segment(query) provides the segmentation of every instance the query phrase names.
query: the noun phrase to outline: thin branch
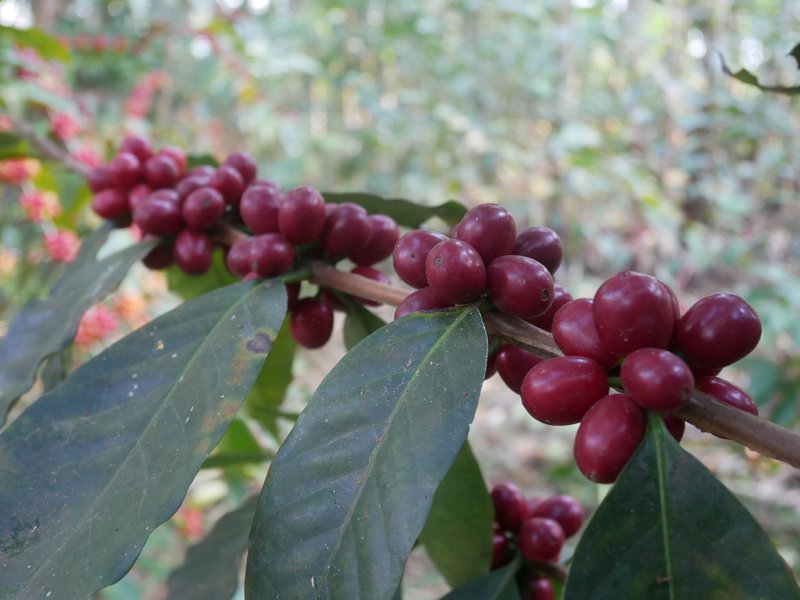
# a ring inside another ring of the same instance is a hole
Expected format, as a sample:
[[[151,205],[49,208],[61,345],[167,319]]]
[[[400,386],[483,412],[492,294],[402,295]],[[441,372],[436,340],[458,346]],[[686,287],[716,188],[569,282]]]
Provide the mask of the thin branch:
[[[14,119],[10,119],[14,131],[21,137],[27,141],[39,152],[42,157],[62,163],[69,169],[82,176],[86,177],[90,171],[90,167],[74,159],[66,150],[47,138],[39,136],[29,124],[19,120]]]

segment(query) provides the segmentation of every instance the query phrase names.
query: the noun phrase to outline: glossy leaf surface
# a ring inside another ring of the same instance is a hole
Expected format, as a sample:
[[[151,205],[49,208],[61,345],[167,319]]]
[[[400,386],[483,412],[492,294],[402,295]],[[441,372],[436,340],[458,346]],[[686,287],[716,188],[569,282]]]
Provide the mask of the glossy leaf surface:
[[[473,580],[447,594],[442,600],[521,600],[515,577],[520,563],[516,560],[508,565],[481,577]]]
[[[400,225],[411,228],[419,227],[430,218],[437,217],[452,225],[457,224],[468,210],[461,204],[452,200],[436,206],[428,206],[415,203],[406,199],[386,198],[371,194],[354,192],[350,193],[339,193],[323,192],[325,201],[329,203],[338,203],[349,202],[361,205],[371,214],[384,214],[390,216]]]

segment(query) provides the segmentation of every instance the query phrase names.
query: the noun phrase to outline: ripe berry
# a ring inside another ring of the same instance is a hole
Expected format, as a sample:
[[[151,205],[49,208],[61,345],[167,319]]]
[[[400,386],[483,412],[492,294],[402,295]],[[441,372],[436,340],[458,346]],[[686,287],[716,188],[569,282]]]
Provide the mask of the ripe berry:
[[[142,169],[140,161],[134,154],[127,152],[123,152],[114,157],[108,165],[110,178],[116,188],[123,189],[128,189],[140,182],[142,175]]]
[[[694,384],[694,378],[688,366],[677,356],[669,351],[655,348],[643,348],[632,353],[625,358],[621,368],[621,380],[626,394],[644,408],[657,411],[668,412],[678,409],[690,399]]]
[[[561,239],[555,231],[546,227],[529,227],[518,234],[512,250],[513,254],[529,257],[543,264],[551,273],[555,273],[561,263],[563,255],[563,245]]]
[[[531,318],[542,314],[547,311],[553,301],[554,287],[552,277],[545,267],[537,261],[523,256],[508,255],[499,257],[490,263],[486,270],[486,278],[490,297],[495,306],[502,311],[521,318]]]
[[[182,207],[182,215],[185,222],[188,227],[200,231],[205,230],[217,224],[223,216],[225,209],[225,201],[221,194],[213,188],[209,187],[203,187],[191,193],[185,200]]]
[[[229,271],[233,274],[242,277],[246,276],[251,270],[250,248],[253,238],[248,237],[236,241],[230,248],[226,256],[226,265]]]
[[[251,155],[246,152],[235,152],[228,156],[222,165],[235,168],[240,174],[247,185],[255,179],[257,171],[257,166]]]
[[[273,277],[284,273],[292,267],[294,260],[294,250],[292,245],[282,234],[274,233],[269,233],[253,237],[250,246],[250,270],[257,273],[260,277],[267,278]]]
[[[320,245],[325,254],[334,259],[338,259],[358,252],[366,245],[372,233],[371,226],[366,210],[357,204],[349,203],[342,203],[332,207],[324,222],[324,226],[320,235]]]
[[[127,199],[129,210],[132,213],[138,205],[148,197],[153,191],[147,184],[136,184],[128,193]]]
[[[721,368],[735,362],[750,353],[757,345],[761,335],[761,322],[755,310],[739,296],[728,293],[717,293],[702,298],[691,307],[677,323],[675,339],[678,348],[685,356],[688,362],[700,367]]]
[[[456,239],[449,239],[441,242],[432,248],[428,254],[426,261],[426,276],[430,286],[439,297],[453,304],[462,304],[477,301],[483,292],[486,280],[486,271],[483,261],[477,251],[466,242]]]
[[[199,173],[194,174],[189,174],[177,183],[174,188],[182,201],[193,192],[198,189],[210,186],[211,180],[211,175]]]
[[[646,428],[646,417],[642,408],[628,396],[623,394],[614,394],[600,399],[584,416],[575,438],[574,455],[579,470],[590,480],[597,483],[613,483],[621,471],[635,452],[644,436]]]
[[[523,600],[554,600],[555,596],[552,584],[548,578],[544,577],[535,577],[529,581],[529,595]]]
[[[92,203],[92,208],[96,214],[106,219],[114,220],[129,214],[129,207],[128,200],[125,193],[116,188],[108,188],[97,193],[93,196]]]
[[[569,302],[573,299],[572,295],[563,287],[558,284],[554,284],[553,300],[550,306],[544,314],[531,318],[525,320],[543,330],[548,332],[552,330],[553,319],[560,308]]]
[[[539,517],[534,517],[526,520],[522,525],[518,542],[520,550],[525,557],[531,560],[539,562],[547,562],[557,559],[564,542],[564,533],[560,525],[552,519]]]
[[[148,159],[144,166],[145,177],[148,185],[154,189],[169,188],[175,186],[179,179],[180,175],[180,168],[174,159],[167,155],[159,154]]]
[[[514,556],[509,540],[503,532],[495,532],[493,535],[493,549],[491,565],[491,569],[494,570],[506,565],[506,564],[510,563]]]
[[[168,146],[158,150],[157,156],[168,156],[174,161],[178,168],[179,176],[181,176],[185,173],[187,166],[187,158],[184,151],[177,147],[172,146]]]
[[[167,236],[176,235],[184,226],[179,199],[175,191],[167,189],[162,189],[154,192],[138,205],[133,214],[133,222],[146,233],[159,236]]]
[[[372,232],[366,245],[358,251],[350,255],[351,260],[358,265],[367,266],[372,265],[385,259],[391,255],[396,244],[399,238],[399,230],[396,222],[390,217],[386,215],[378,214],[369,216]]]
[[[288,191],[279,206],[277,218],[280,231],[294,244],[300,245],[312,242],[318,238],[326,224],[325,203],[321,194],[314,187],[299,187]],[[361,234],[357,230],[356,235]]]
[[[390,284],[390,280],[388,276],[380,270],[367,266],[357,266],[350,271],[353,273],[365,277],[374,281],[388,285]],[[381,302],[378,302],[355,296],[352,296],[354,300],[366,306],[379,306]]]
[[[216,170],[213,166],[205,164],[194,167],[187,173],[187,177],[198,176],[212,178]]]
[[[521,386],[525,376],[531,368],[543,360],[527,351],[512,344],[506,344],[500,348],[496,355],[496,366],[501,378],[512,391],[519,394]]]
[[[239,208],[241,216],[245,224],[254,234],[273,233],[280,232],[278,221],[278,212],[283,200],[283,194],[279,186],[271,182],[264,181],[249,186],[242,196]]]
[[[530,514],[534,517],[544,517],[555,520],[562,527],[565,537],[569,538],[577,532],[583,524],[585,516],[584,510],[580,503],[573,497],[566,495],[556,495],[543,500],[536,506],[535,511]]]
[[[301,286],[300,282],[294,282],[285,284],[287,296],[287,310],[289,311],[293,310],[297,303],[298,302]]]
[[[575,356],[568,356],[545,360],[533,367],[524,378],[521,388],[522,402],[528,412],[538,420],[551,425],[566,425],[579,422],[590,408],[602,397],[608,393],[608,382],[605,370],[599,363],[588,358]]]
[[[316,298],[305,298],[298,301],[290,316],[290,329],[294,338],[300,345],[310,349],[321,347],[327,342],[331,335],[333,327],[333,310],[329,302],[321,297]]]
[[[503,482],[494,486],[491,491],[491,498],[494,506],[495,516],[495,520],[504,531],[517,532],[527,516],[527,504],[523,493],[515,484],[508,482]]]
[[[686,421],[670,415],[663,415],[662,419],[667,430],[674,439],[678,442],[682,440],[685,430]]]
[[[147,254],[142,261],[147,268],[153,270],[162,270],[167,268],[174,263],[173,243],[168,243],[166,244],[162,244],[156,247]]]
[[[228,166],[222,166],[217,169],[212,177],[211,186],[218,190],[225,199],[227,205],[238,206],[245,188],[245,183],[239,171],[232,167]]]
[[[152,148],[150,142],[143,138],[136,136],[128,136],[123,141],[119,149],[119,153],[126,152],[131,153],[139,159],[140,163],[144,164],[152,155]]]
[[[430,287],[424,287],[408,295],[397,307],[395,311],[394,318],[399,319],[408,314],[415,312],[440,309],[449,307],[450,304],[440,299]]]
[[[201,275],[205,273],[210,269],[212,262],[213,244],[206,234],[188,229],[184,229],[177,236],[174,243],[173,253],[175,261],[181,270],[190,275]]]
[[[493,376],[497,371],[496,363],[497,357],[497,353],[490,353],[487,357],[487,362],[484,377],[485,381],[486,380]]]
[[[426,273],[426,259],[431,249],[439,243],[448,239],[445,235],[434,231],[418,229],[407,233],[399,239],[393,251],[393,264],[396,274],[407,284],[416,288],[425,288],[428,284]]]
[[[582,298],[567,303],[555,315],[552,325],[552,333],[554,341],[565,354],[591,358],[599,363],[607,370],[611,368],[617,363],[618,357],[607,350],[600,338],[595,327],[592,307],[593,303],[592,299]]]
[[[672,295],[665,284],[653,276],[631,271],[619,273],[605,281],[595,293],[593,305],[593,313],[595,325],[600,338],[605,346],[610,352],[622,356],[640,348],[665,348],[669,345],[674,326],[674,317]]]
[[[91,169],[87,175],[87,182],[92,192],[97,193],[114,186],[114,182],[111,178],[111,172],[108,166],[100,166]]]
[[[721,378],[720,377],[704,377],[697,380],[696,386],[698,390],[711,396],[717,400],[754,415],[758,416],[759,411],[757,406],[749,394],[737,386]]]
[[[455,237],[472,246],[478,253],[487,266],[498,257],[511,254],[516,234],[516,228],[513,217],[505,208],[497,204],[482,204],[469,210],[457,226]]]

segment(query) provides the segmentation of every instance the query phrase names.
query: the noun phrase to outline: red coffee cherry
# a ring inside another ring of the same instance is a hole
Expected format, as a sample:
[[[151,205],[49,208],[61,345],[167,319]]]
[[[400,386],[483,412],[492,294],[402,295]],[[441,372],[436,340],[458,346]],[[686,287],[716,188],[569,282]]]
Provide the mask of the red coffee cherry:
[[[226,266],[231,273],[238,276],[243,277],[251,272],[251,253],[250,249],[253,238],[249,237],[238,240],[234,243],[229,250],[226,256]]]
[[[136,207],[150,195],[153,191],[147,184],[137,184],[128,192],[127,199],[129,212],[133,213]]]
[[[554,293],[554,283],[548,270],[539,262],[523,256],[507,255],[498,258],[491,262],[486,270],[486,279],[491,300],[499,310],[521,318],[530,318],[543,314],[551,305]]]
[[[134,154],[127,152],[123,152],[114,157],[108,165],[110,178],[114,186],[122,190],[127,190],[139,183],[142,177],[142,169],[140,161]]]
[[[186,172],[187,166],[187,158],[185,152],[180,148],[173,146],[168,146],[161,149],[157,152],[157,156],[168,156],[174,161],[178,168],[179,176],[181,176]]]
[[[186,177],[200,176],[209,178],[209,183],[211,176],[212,178],[216,170],[212,165],[203,164],[192,168],[187,174]]]
[[[388,285],[390,284],[390,280],[388,276],[380,270],[367,266],[357,266],[350,271],[353,273],[368,278],[374,281]],[[352,296],[354,300],[366,306],[378,306],[382,303],[355,296]]]
[[[669,415],[663,415],[662,419],[667,430],[670,434],[677,442],[681,441],[685,431],[685,421],[676,417]]]
[[[590,480],[597,483],[613,483],[619,474],[635,452],[644,436],[646,428],[646,417],[642,408],[628,396],[623,394],[608,395],[599,400],[584,416],[575,438],[574,455],[579,470]]]
[[[502,529],[510,532],[514,532],[518,531],[527,516],[527,504],[523,493],[516,485],[510,482],[501,482],[493,487],[491,491],[491,498],[494,506],[495,514],[495,520]]]
[[[108,166],[100,166],[91,169],[87,175],[87,182],[92,192],[96,193],[115,186],[111,176],[111,172]]]
[[[238,170],[229,166],[222,166],[217,169],[212,177],[211,186],[218,190],[225,199],[227,205],[238,206],[245,189],[245,185],[244,180]]]
[[[246,152],[235,152],[228,156],[222,165],[232,167],[238,171],[247,185],[255,179],[257,171],[257,167],[255,162],[251,155]]]
[[[537,327],[545,331],[551,331],[554,318],[559,309],[572,300],[572,296],[565,288],[558,284],[554,284],[554,289],[553,300],[549,308],[541,315],[531,318],[525,320]]]
[[[257,273],[260,277],[267,278],[274,277],[290,270],[294,261],[294,250],[292,245],[282,234],[268,233],[253,237],[249,246],[250,250],[250,270]]]
[[[557,559],[564,542],[564,533],[560,525],[555,521],[548,518],[534,517],[526,520],[522,525],[518,541],[519,549],[526,558],[539,562],[547,562]]]
[[[334,259],[345,257],[358,252],[366,245],[372,233],[370,220],[366,211],[363,207],[352,203],[342,203],[332,207],[324,222],[324,226],[320,235],[320,245],[325,254]]]
[[[699,378],[696,383],[697,389],[721,402],[757,416],[759,413],[758,408],[751,396],[746,392],[737,386],[724,379],[717,377],[712,376]]]
[[[625,358],[621,368],[621,380],[626,394],[644,408],[655,411],[670,412],[681,407],[690,399],[694,384],[694,378],[688,366],[677,356],[669,351],[655,348],[643,348],[632,353]]]
[[[491,570],[497,569],[511,562],[514,557],[514,553],[510,545],[509,540],[503,532],[495,532],[493,535],[493,550],[491,566]]]
[[[393,250],[399,239],[399,230],[397,224],[391,217],[380,214],[369,216],[372,232],[366,245],[358,251],[350,255],[350,259],[358,265],[367,266],[372,265],[385,259],[392,255]]]
[[[287,192],[278,210],[278,222],[280,231],[294,244],[300,245],[312,242],[318,238],[322,232],[326,222],[325,207],[325,202],[321,194],[314,187],[298,187]]]
[[[702,298],[691,307],[677,323],[675,339],[678,348],[693,365],[712,369],[724,367],[737,361],[751,352],[757,345],[761,335],[761,322],[755,310],[738,295],[727,293],[717,293]]]
[[[497,371],[496,361],[497,359],[497,353],[490,353],[487,357],[487,362],[484,376],[484,380],[491,378]]]
[[[555,231],[546,227],[531,227],[520,232],[516,239],[512,250],[513,254],[529,257],[543,264],[551,274],[557,270],[561,263],[563,255],[563,245],[561,239]]]
[[[283,194],[279,186],[271,182],[258,182],[250,185],[242,195],[239,208],[242,219],[247,227],[255,234],[276,233],[280,232],[278,220],[279,209],[283,201]]]
[[[129,214],[129,207],[128,200],[124,192],[116,188],[108,188],[96,193],[93,197],[92,202],[92,208],[96,214],[106,219],[115,220]]]
[[[607,370],[612,368],[618,361],[618,356],[610,353],[601,340],[595,326],[593,314],[593,300],[586,298],[581,298],[566,303],[556,314],[552,323],[552,332],[553,338],[558,347],[567,355],[584,356],[593,359],[599,363]]]
[[[418,229],[407,233],[398,240],[393,252],[393,264],[396,274],[407,284],[416,288],[425,288],[428,284],[426,273],[426,260],[431,249],[439,243],[448,239],[445,235],[433,231]]]
[[[463,304],[478,300],[483,292],[486,280],[486,271],[483,261],[477,251],[466,242],[456,239],[449,239],[441,242],[432,248],[428,254],[426,261],[426,278],[434,292],[441,298],[453,304]]]
[[[167,268],[174,263],[174,249],[172,243],[167,243],[157,246],[146,255],[142,261],[147,268],[153,270],[162,270]]]
[[[169,189],[162,189],[154,192],[138,205],[133,214],[133,221],[143,232],[158,236],[170,236],[178,234],[184,227],[180,204],[177,193]]]
[[[548,578],[544,577],[535,577],[529,581],[529,595],[523,600],[554,600],[555,596],[552,584]]]
[[[578,423],[597,401],[608,393],[608,382],[605,370],[599,363],[588,358],[575,356],[568,356],[545,360],[534,366],[524,378],[521,388],[522,401],[525,408],[533,417],[542,422],[553,425],[565,425]]]
[[[674,317],[672,295],[667,285],[652,276],[632,271],[626,271],[611,277],[602,284],[594,296],[593,311],[595,325],[600,338],[607,349],[612,353],[623,356],[640,348],[666,348],[670,342],[675,322]]]
[[[568,495],[556,495],[543,500],[536,506],[535,511],[531,513],[531,517],[543,517],[551,519],[559,523],[564,533],[565,537],[569,538],[577,532],[583,524],[585,516],[584,510],[580,503],[574,498]]]
[[[188,229],[184,229],[177,236],[174,243],[173,253],[175,261],[181,270],[190,275],[201,275],[205,273],[210,269],[212,262],[213,244],[206,234]]]
[[[210,187],[211,181],[211,175],[200,173],[190,174],[179,181],[174,188],[182,201],[197,189]]]
[[[415,312],[440,309],[449,307],[450,304],[440,299],[430,287],[424,287],[408,295],[397,307],[395,311],[394,318],[399,319],[408,314]]]
[[[455,238],[465,242],[474,248],[481,257],[486,266],[498,257],[511,254],[516,234],[516,228],[514,220],[510,213],[503,207],[497,204],[482,204],[469,210],[457,226]]]
[[[177,184],[180,177],[180,168],[174,159],[167,155],[159,154],[148,159],[144,165],[144,172],[146,181],[149,186],[154,189],[171,188]]]
[[[215,189],[210,187],[203,187],[191,193],[185,200],[182,207],[182,216],[187,226],[192,229],[200,231],[208,229],[217,224],[221,219],[225,210],[225,201],[221,194]]]
[[[294,282],[285,284],[287,296],[287,310],[289,311],[293,310],[297,303],[298,302],[301,286],[300,282]]]
[[[496,366],[501,378],[512,391],[519,394],[525,376],[531,368],[543,360],[527,351],[512,344],[505,344],[497,351]]]
[[[122,153],[126,152],[135,155],[142,165],[152,156],[152,148],[150,142],[143,138],[136,136],[127,136],[120,145],[119,152]]]
[[[331,335],[333,328],[333,310],[329,302],[321,297],[316,298],[306,298],[299,300],[291,313],[290,322],[290,329],[295,340],[304,347],[312,349],[321,347],[327,342]]]

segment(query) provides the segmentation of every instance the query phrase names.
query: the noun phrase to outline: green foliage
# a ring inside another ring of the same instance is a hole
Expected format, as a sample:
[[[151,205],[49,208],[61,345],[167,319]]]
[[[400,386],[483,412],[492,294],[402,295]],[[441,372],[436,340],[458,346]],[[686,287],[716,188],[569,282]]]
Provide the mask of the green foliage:
[[[52,60],[65,61],[70,59],[70,50],[54,37],[36,28],[22,29],[0,25],[0,41],[4,40],[8,40],[21,47],[33,48],[43,58]]]
[[[486,333],[477,307],[411,316],[387,325],[358,345],[328,374],[272,462],[259,503],[250,540],[246,581],[248,594],[254,597],[389,598],[399,585],[405,561],[425,522],[435,491],[463,444],[476,407],[486,361]]]
[[[12,159],[29,157],[36,154],[29,142],[12,133],[4,132],[0,132],[0,160]]]
[[[520,600],[520,595],[517,587],[516,576],[521,563],[517,560],[509,564],[477,579],[471,581],[447,594],[442,600]]]
[[[324,192],[325,202],[332,203],[351,202],[362,206],[371,214],[385,214],[391,217],[400,225],[410,228],[417,228],[430,219],[436,216],[451,225],[457,224],[468,210],[460,202],[450,201],[434,206],[426,206],[403,199],[386,199],[376,195],[364,193],[340,193]]]
[[[589,523],[574,554],[563,600],[638,598],[659,599],[730,597],[767,600],[800,598],[800,591],[784,561],[777,553],[762,529],[736,498],[697,460],[681,448],[666,431],[658,415],[651,415],[645,439]]]
[[[77,370],[71,377],[23,413],[0,436],[0,455],[4,456],[0,487],[12,492],[0,498],[0,511],[7,516],[0,525],[4,570],[0,595],[18,598],[84,597],[118,580],[130,568],[151,531],[175,512],[194,476],[235,415],[269,351],[285,312],[284,285],[244,283],[216,291],[183,305],[123,339]]]
[[[344,342],[347,349],[351,349],[362,340],[385,325],[385,321],[366,308],[361,304],[343,295],[339,297],[345,304],[347,308],[347,315],[344,323],[343,330]]]

